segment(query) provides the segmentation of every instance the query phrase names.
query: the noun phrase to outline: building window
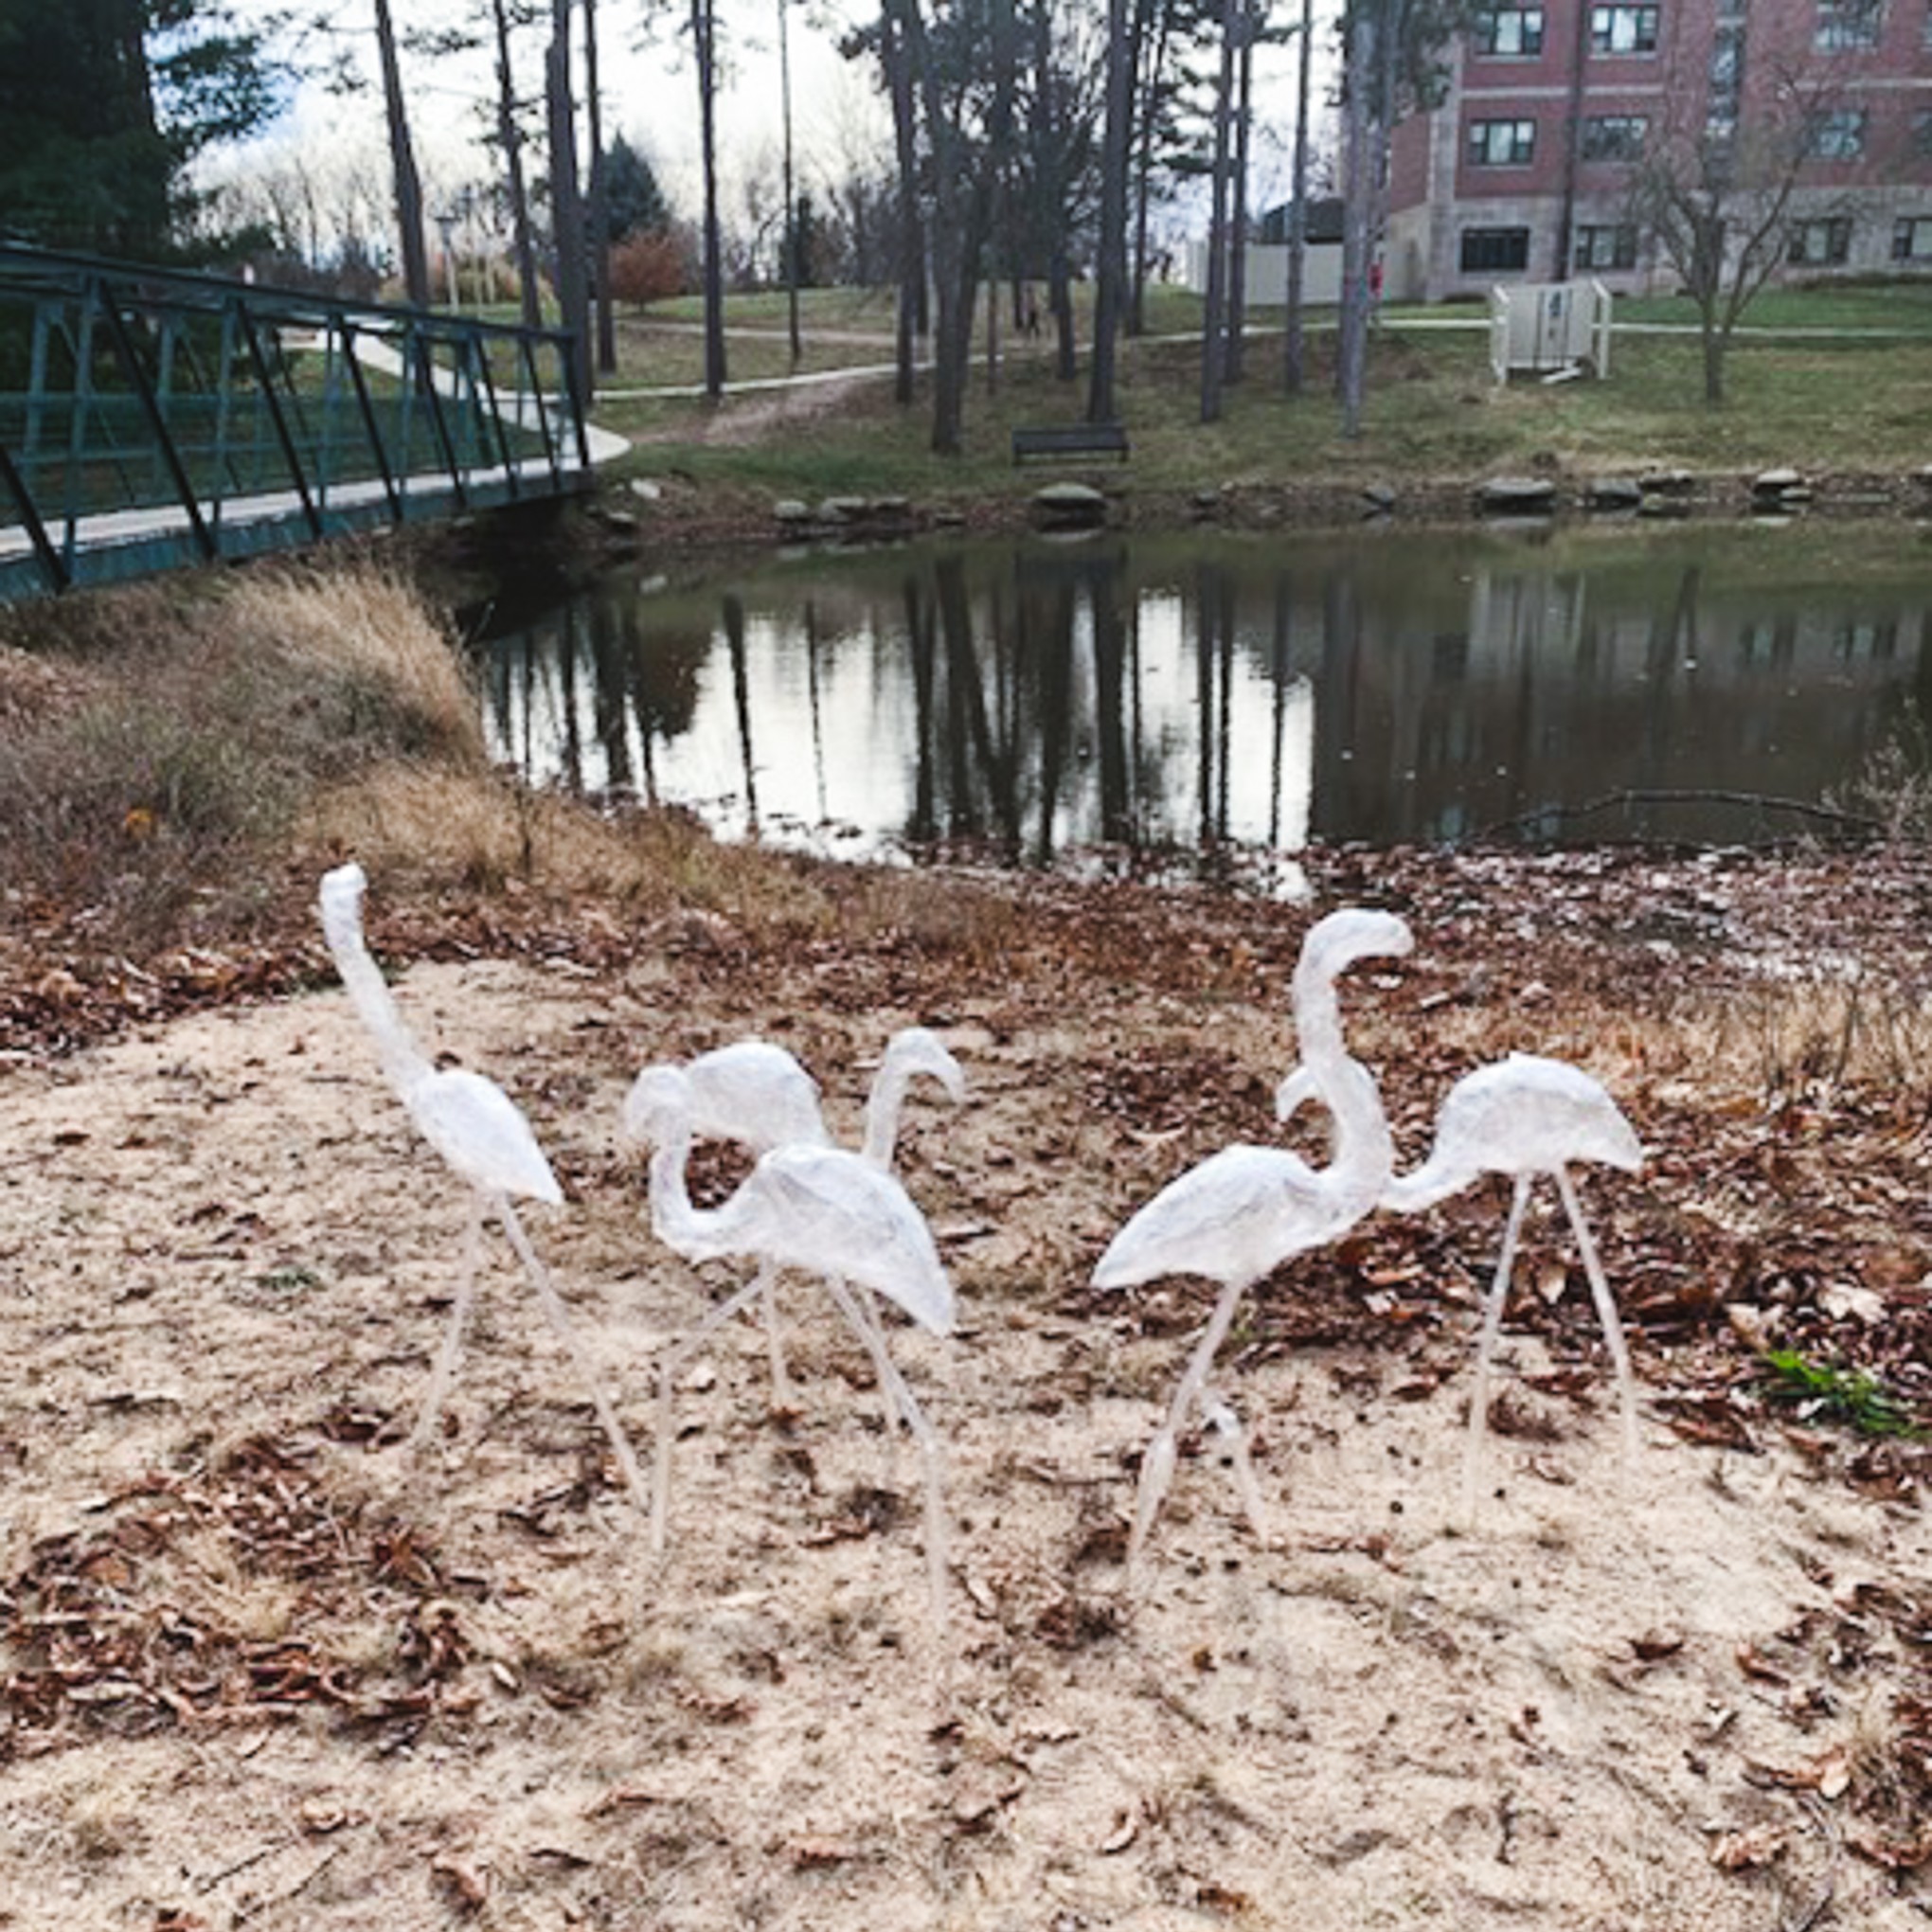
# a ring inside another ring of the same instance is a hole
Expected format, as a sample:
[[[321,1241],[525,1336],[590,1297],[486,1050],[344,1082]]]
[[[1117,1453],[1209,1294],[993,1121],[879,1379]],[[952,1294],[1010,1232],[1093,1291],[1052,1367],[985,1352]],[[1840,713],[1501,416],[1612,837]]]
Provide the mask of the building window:
[[[1816,159],[1848,161],[1860,159],[1865,153],[1868,115],[1863,109],[1834,109],[1820,112],[1812,120],[1810,132],[1810,152]]]
[[[1460,237],[1460,272],[1466,275],[1523,273],[1528,267],[1530,234],[1528,227],[1478,228],[1462,229]]]
[[[1592,6],[1590,16],[1592,52],[1600,54],[1654,53],[1657,48],[1659,9],[1656,5],[1610,4]]]
[[[1894,224],[1892,245],[1892,259],[1899,261],[1932,261],[1932,216],[1924,217],[1900,217]]]
[[[1648,124],[1645,116],[1591,116],[1584,119],[1582,132],[1582,158],[1586,161],[1635,162],[1642,158]]]
[[[1725,139],[1736,127],[1741,103],[1745,47],[1745,29],[1742,22],[1719,24],[1713,35],[1708,69],[1708,127],[1714,135]]]
[[[1525,58],[1540,55],[1543,49],[1544,12],[1541,7],[1498,8],[1479,14],[1475,25],[1476,50],[1485,56]]]
[[[1914,154],[1922,158],[1932,157],[1932,108],[1922,108],[1914,112],[1911,124],[1911,138]]]
[[[1636,225],[1629,224],[1597,225],[1583,224],[1577,229],[1574,255],[1574,267],[1579,270],[1630,271],[1636,267],[1637,240]]]
[[[1533,162],[1536,124],[1533,119],[1477,120],[1470,125],[1468,150],[1470,164],[1479,167],[1522,166]]]
[[[1818,0],[1814,38],[1815,48],[1823,51],[1845,51],[1872,49],[1879,44],[1882,16],[1882,0]]]
[[[1795,265],[1816,266],[1840,266],[1848,260],[1852,224],[1846,216],[1795,223],[1789,232],[1786,260]]]

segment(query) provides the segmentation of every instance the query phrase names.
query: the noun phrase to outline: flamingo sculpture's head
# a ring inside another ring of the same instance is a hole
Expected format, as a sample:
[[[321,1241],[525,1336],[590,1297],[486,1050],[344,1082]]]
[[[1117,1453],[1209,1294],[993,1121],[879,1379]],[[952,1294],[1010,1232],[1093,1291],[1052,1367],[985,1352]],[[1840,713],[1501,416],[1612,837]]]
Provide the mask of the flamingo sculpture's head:
[[[635,1081],[623,1106],[623,1130],[628,1138],[636,1144],[661,1147],[689,1135],[693,1104],[690,1083],[681,1069],[666,1064],[645,1068]]]
[[[1305,936],[1297,972],[1297,984],[1330,983],[1350,966],[1362,958],[1406,956],[1413,948],[1413,937],[1404,921],[1391,913],[1349,907],[1324,917]]]

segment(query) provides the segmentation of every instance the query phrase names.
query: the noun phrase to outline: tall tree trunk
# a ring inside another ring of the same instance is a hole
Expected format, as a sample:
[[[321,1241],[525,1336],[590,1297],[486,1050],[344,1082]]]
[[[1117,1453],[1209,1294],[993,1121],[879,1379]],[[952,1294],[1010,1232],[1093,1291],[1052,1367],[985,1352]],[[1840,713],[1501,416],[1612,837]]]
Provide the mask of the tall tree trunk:
[[[1056,342],[1056,378],[1071,383],[1078,374],[1076,335],[1071,289],[1071,262],[1067,238],[1064,99],[1054,68],[1050,9],[1044,0],[1035,0],[1032,18],[1034,38],[1033,145],[1039,175],[1038,197],[1044,220],[1029,225],[1045,232],[1046,251],[1047,307],[1054,323]]]
[[[1238,383],[1244,377],[1244,340],[1247,306],[1246,287],[1249,168],[1252,116],[1253,45],[1261,22],[1261,7],[1252,3],[1243,10],[1238,72],[1232,190],[1226,378],[1229,383]]]
[[[570,0],[552,0],[552,36],[546,56],[546,99],[549,136],[551,189],[559,295],[564,326],[570,338],[573,374],[581,405],[587,408],[594,393],[584,222],[578,166],[569,58]]]
[[[1305,386],[1304,290],[1307,240],[1307,199],[1309,180],[1309,122],[1311,96],[1314,0],[1302,0],[1297,64],[1296,126],[1292,171],[1292,196],[1289,225],[1284,347],[1284,387],[1289,396],[1299,395]]]
[[[1145,333],[1145,294],[1149,272],[1149,236],[1154,124],[1160,98],[1159,80],[1166,59],[1170,14],[1159,0],[1137,0],[1135,17],[1135,65],[1136,83],[1137,149],[1136,166],[1133,261],[1126,331],[1134,338]],[[1156,25],[1151,53],[1147,49],[1146,20],[1150,7],[1155,11]],[[1143,69],[1140,56],[1148,56]]]
[[[1105,119],[1104,123],[1100,247],[1087,420],[1095,423],[1116,420],[1118,415],[1116,383],[1118,339],[1126,304],[1126,224],[1132,102],[1128,0],[1109,0]]]
[[[528,193],[522,162],[523,137],[517,119],[510,30],[506,0],[492,0],[497,56],[497,119],[499,142],[503,149],[512,226],[513,249],[519,280],[522,320],[526,328],[538,328],[543,319]]]
[[[920,202],[916,107],[911,51],[903,17],[889,0],[882,16],[881,50],[892,109],[899,184],[899,273],[896,324],[896,402],[909,406],[915,391],[915,333],[922,313],[926,271],[924,230]]]
[[[727,377],[723,308],[722,232],[719,215],[715,117],[716,73],[715,61],[715,16],[713,0],[691,0],[693,45],[698,79],[703,187],[703,266],[705,383],[707,396],[715,402],[722,397]]]
[[[918,0],[891,0],[900,12],[914,73],[921,93],[932,152],[935,217],[931,237],[936,295],[934,412],[931,446],[936,454],[957,455],[963,446],[964,401],[968,385],[971,326],[990,218],[992,169],[996,168],[1009,140],[1014,73],[1011,0],[992,0],[995,95],[988,116],[989,168],[969,173],[962,132],[949,109],[941,79],[935,68]]]
[[[1225,324],[1227,267],[1227,211],[1231,107],[1238,0],[1222,0],[1222,41],[1211,179],[1211,207],[1208,239],[1208,282],[1203,319],[1200,417],[1204,424],[1220,420],[1225,366]]]
[[[800,273],[797,207],[795,189],[792,103],[787,11],[787,0],[777,0],[782,125],[782,185],[784,215],[782,229],[790,359],[795,370],[802,358],[799,293]]]
[[[376,29],[394,185],[395,206],[405,288],[410,303],[427,307],[432,299],[424,229],[422,193],[413,150],[389,0],[375,0]]]
[[[1342,435],[1351,440],[1360,436],[1366,360],[1368,234],[1374,198],[1368,98],[1374,85],[1376,35],[1368,6],[1358,0],[1350,21],[1347,61],[1347,106],[1344,154],[1344,236],[1337,384],[1342,411]]]
[[[961,450],[971,302],[964,298],[970,286],[970,241],[960,218],[964,210],[962,167],[957,134],[931,55],[918,0],[888,0],[899,15],[907,61],[923,105],[932,161],[934,220],[930,235],[934,295],[934,412],[930,446],[936,454],[956,455]]]
[[[587,209],[589,239],[589,272],[596,300],[596,362],[599,372],[614,373],[617,367],[615,331],[615,312],[610,288],[611,248],[607,172],[601,123],[596,0],[581,0],[584,17],[585,77],[588,135],[590,154]]]

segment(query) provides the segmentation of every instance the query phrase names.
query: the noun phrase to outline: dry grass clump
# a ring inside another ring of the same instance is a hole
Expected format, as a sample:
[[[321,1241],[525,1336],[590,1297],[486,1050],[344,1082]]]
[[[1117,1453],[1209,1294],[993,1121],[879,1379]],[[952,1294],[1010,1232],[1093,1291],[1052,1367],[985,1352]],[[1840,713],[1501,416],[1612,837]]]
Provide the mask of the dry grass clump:
[[[132,954],[245,925],[278,868],[270,864],[314,790],[400,758],[481,770],[484,755],[479,708],[457,648],[412,591],[393,576],[358,564],[330,575],[265,574],[195,588],[144,585],[9,613],[0,639],[8,701],[0,704],[0,833],[18,891],[75,910]]]
[[[487,758],[478,695],[472,672],[445,627],[429,611],[418,591],[400,577],[365,567],[327,575],[249,579],[222,602],[224,622],[237,635],[262,641],[310,694],[302,709],[313,725],[348,745],[438,760],[457,767],[479,767]]]
[[[1911,989],[1850,979],[1773,980],[1719,998],[1687,1002],[1667,1023],[1686,1068],[1696,1068],[1703,1080],[1759,1096],[1768,1106],[1824,1088],[1885,1092],[1903,1103],[1932,1104],[1932,1005]]]
[[[596,898],[645,917],[681,909],[715,914],[742,924],[822,928],[830,911],[821,888],[757,849],[723,845],[686,814],[662,812],[610,818],[563,795],[532,790],[492,771],[393,762],[316,797],[301,827],[304,840],[332,853],[351,852],[392,872],[489,892],[514,879],[563,898]]]

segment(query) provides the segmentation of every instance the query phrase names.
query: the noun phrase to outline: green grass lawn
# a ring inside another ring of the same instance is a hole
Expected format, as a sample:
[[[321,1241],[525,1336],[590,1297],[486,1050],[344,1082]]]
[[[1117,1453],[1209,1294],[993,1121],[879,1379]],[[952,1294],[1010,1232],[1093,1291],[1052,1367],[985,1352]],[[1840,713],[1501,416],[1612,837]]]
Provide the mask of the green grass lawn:
[[[1789,462],[1809,470],[1908,470],[1932,458],[1932,285],[1900,284],[1769,292],[1753,306],[1729,355],[1726,406],[1704,404],[1701,347],[1695,333],[1618,332],[1607,381],[1493,383],[1479,308],[1391,311],[1373,340],[1362,436],[1344,441],[1333,388],[1333,315],[1311,317],[1309,385],[1297,400],[1283,395],[1279,311],[1254,315],[1243,381],[1227,388],[1219,421],[1200,422],[1199,298],[1180,289],[1152,291],[1149,336],[1121,344],[1119,410],[1134,443],[1124,475],[1135,487],[1189,490],[1231,484],[1455,478],[1550,463],[1595,473],[1659,463],[1708,472]],[[1029,491],[1055,470],[1013,468],[1009,437],[1013,425],[1077,420],[1084,414],[1086,361],[1072,385],[1056,380],[1046,344],[1021,342],[1003,325],[1001,367],[990,380],[981,333],[967,398],[965,453],[944,460],[929,454],[931,394],[925,375],[910,410],[894,404],[889,376],[857,383],[830,409],[760,428],[771,399],[756,391],[721,403],[644,399],[629,392],[703,380],[697,305],[687,299],[623,320],[620,375],[608,381],[597,420],[641,441],[625,465],[632,474],[677,468],[705,482],[801,496],[837,492],[997,493]],[[890,362],[892,303],[876,292],[808,291],[802,303],[806,371]],[[783,293],[727,298],[730,376],[740,383],[790,370]],[[1695,325],[1689,301],[1619,302],[1619,321]],[[1780,331],[1887,331],[1883,338],[1780,334]]]

